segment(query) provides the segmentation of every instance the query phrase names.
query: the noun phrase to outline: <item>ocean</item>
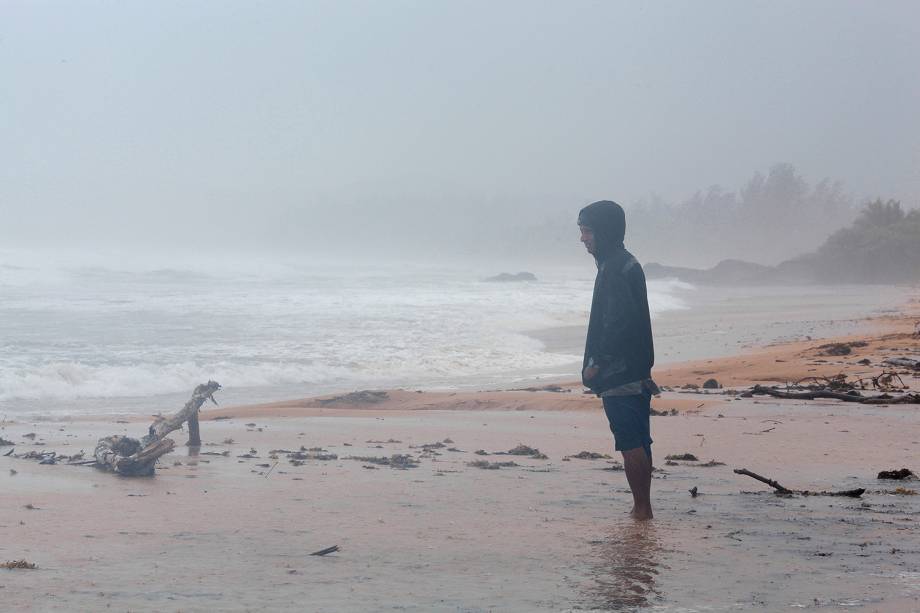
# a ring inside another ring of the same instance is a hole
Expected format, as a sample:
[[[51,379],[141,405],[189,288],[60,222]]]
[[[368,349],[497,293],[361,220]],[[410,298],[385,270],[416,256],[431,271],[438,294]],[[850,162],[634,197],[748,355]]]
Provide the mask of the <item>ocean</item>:
[[[261,402],[367,388],[441,389],[507,387],[526,382],[576,377],[595,273],[589,259],[582,267],[535,269],[537,282],[500,283],[483,280],[508,268],[483,266],[467,268],[379,262],[372,264],[319,263],[307,257],[269,258],[246,257],[192,258],[77,252],[6,251],[0,252],[0,418],[171,411],[181,407],[195,385],[213,378],[224,386],[218,398],[225,404]],[[891,305],[900,290],[869,292],[859,288],[804,294],[800,287],[769,293],[762,290],[706,290],[673,280],[649,281],[649,302],[655,327],[659,362],[729,353],[746,345],[815,333]]]

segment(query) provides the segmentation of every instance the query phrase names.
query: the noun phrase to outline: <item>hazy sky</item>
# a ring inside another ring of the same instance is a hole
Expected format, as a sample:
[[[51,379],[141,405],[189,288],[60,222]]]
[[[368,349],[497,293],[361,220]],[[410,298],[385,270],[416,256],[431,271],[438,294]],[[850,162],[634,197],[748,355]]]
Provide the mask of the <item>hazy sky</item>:
[[[383,233],[411,221],[416,231],[472,216],[482,221],[577,206],[591,200],[611,197],[627,204],[652,192],[674,201],[716,182],[734,190],[754,172],[781,161],[790,162],[812,183],[825,176],[842,179],[857,196],[895,197],[914,207],[920,200],[920,2],[538,2],[534,1],[212,2],[14,2],[2,0],[0,16],[0,241],[155,241],[204,235],[267,242],[274,234],[288,241],[329,239],[364,223]]]

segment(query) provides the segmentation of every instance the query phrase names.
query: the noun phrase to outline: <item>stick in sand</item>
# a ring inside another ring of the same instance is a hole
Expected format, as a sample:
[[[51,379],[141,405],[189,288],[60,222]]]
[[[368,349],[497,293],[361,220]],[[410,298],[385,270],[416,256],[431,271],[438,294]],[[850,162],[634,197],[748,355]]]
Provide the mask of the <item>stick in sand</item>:
[[[770,486],[775,489],[777,495],[790,495],[797,494],[807,496],[832,496],[859,497],[865,492],[865,488],[832,492],[823,491],[791,490],[783,486],[776,481],[752,472],[743,468],[741,469],[734,469],[733,473],[749,476]]]

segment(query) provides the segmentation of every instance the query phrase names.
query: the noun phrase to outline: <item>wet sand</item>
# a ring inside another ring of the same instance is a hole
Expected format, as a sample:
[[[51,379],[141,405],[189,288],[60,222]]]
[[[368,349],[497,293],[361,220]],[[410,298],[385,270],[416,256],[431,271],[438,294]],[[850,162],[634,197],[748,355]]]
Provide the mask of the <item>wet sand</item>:
[[[816,356],[825,340],[771,347],[730,358],[671,366],[655,376],[673,389],[654,401],[659,409],[678,408],[678,415],[653,417],[656,520],[640,524],[626,517],[632,500],[617,458],[588,460],[567,457],[583,451],[614,455],[611,437],[597,400],[573,383],[559,385],[564,391],[422,393],[394,390],[381,403],[322,398],[206,411],[201,427],[204,446],[196,453],[182,447],[166,457],[153,479],[121,479],[92,468],[0,458],[0,559],[34,561],[38,570],[0,570],[0,600],[5,610],[245,611],[249,610],[334,611],[482,611],[649,610],[654,611],[813,610],[920,611],[920,495],[897,494],[896,487],[920,492],[920,482],[879,481],[875,474],[886,468],[920,468],[920,408],[911,405],[871,406],[831,401],[789,401],[678,389],[712,376],[729,385],[863,369],[875,372],[885,355],[918,355],[920,338],[912,337],[913,311],[906,314],[873,322],[876,332],[858,337],[870,343],[843,357]],[[16,453],[32,450],[91,451],[98,436],[114,433],[143,434],[145,419],[118,423],[106,419],[3,423],[0,436],[17,443]],[[767,486],[731,471],[743,467],[775,479],[790,488],[816,490],[867,488],[862,498],[775,497]],[[419,466],[402,470],[351,457],[388,457],[409,454]],[[548,459],[494,454],[522,443],[539,449]],[[318,448],[336,458],[291,461],[286,451]],[[490,471],[469,465],[478,460],[519,464]],[[701,462],[665,463],[666,454],[695,454]],[[307,555],[334,544],[342,549],[323,558]],[[917,389],[919,379],[904,374],[904,381]]]

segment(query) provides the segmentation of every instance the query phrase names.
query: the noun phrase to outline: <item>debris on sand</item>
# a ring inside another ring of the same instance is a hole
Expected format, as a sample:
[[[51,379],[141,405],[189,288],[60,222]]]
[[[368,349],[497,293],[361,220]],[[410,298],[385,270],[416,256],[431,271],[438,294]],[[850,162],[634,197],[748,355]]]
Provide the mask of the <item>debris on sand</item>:
[[[650,407],[650,416],[674,416],[678,415],[677,409],[673,408],[669,410],[667,409],[660,410],[660,411]]]
[[[317,447],[307,449],[302,445],[298,451],[280,450],[275,450],[271,452],[275,457],[279,453],[285,453],[290,463],[295,466],[299,466],[303,465],[305,461],[309,460],[330,461],[338,459],[338,455],[333,453],[328,453],[325,449]]]
[[[696,466],[705,467],[709,467],[722,466],[727,465],[723,462],[721,462],[713,459],[707,462],[699,464]]]
[[[5,455],[12,455],[17,458],[38,461],[39,464],[46,465],[53,465],[62,462],[72,465],[80,465],[95,464],[95,460],[85,460],[85,455],[83,451],[72,455],[63,455],[59,454],[55,451],[32,451],[21,454],[12,454],[12,451]]]
[[[611,456],[595,452],[587,451],[582,451],[574,455],[566,456],[566,458],[571,458],[588,460],[607,459],[611,459]]]
[[[334,553],[339,551],[339,546],[335,545],[335,546],[330,547],[308,554],[311,556],[324,556],[329,554]]]
[[[495,470],[505,467],[516,467],[520,465],[513,461],[503,462],[490,462],[486,460],[477,460],[468,463],[469,466],[482,469]]]
[[[920,404],[920,393],[906,393],[896,396],[886,393],[870,396],[864,396],[857,390],[866,388],[864,381],[870,381],[873,388],[885,392],[909,389],[905,385],[895,386],[895,378],[900,382],[900,377],[895,373],[882,373],[881,375],[852,383],[846,382],[846,375],[839,375],[830,379],[813,377],[807,378],[816,380],[823,379],[830,383],[825,386],[815,385],[803,386],[799,385],[787,386],[786,390],[805,389],[809,391],[790,391],[780,390],[776,386],[768,387],[757,385],[741,393],[740,398],[751,398],[757,395],[766,395],[777,398],[807,400],[812,400],[825,398],[865,404]]]
[[[414,446],[410,445],[410,449],[422,449],[428,451],[445,448],[447,446],[443,443],[439,441],[438,442],[423,444],[419,446]]]
[[[844,497],[859,498],[866,491],[864,487],[850,490],[836,491],[823,491],[793,490],[786,488],[774,480],[743,468],[733,470],[734,473],[748,476],[768,485],[772,487],[775,491],[775,495],[782,497],[791,497],[795,495],[810,496],[825,496]]]
[[[17,560],[13,561],[8,561],[0,564],[0,568],[9,569],[36,569],[38,568],[37,564],[29,562],[25,560]]]
[[[527,456],[536,459],[548,459],[548,457],[539,450],[523,444],[520,444],[504,453],[508,455]]]
[[[0,446],[10,446],[15,445],[15,443],[11,441],[7,440],[2,437],[0,437]]]
[[[512,391],[540,392],[544,392],[565,393],[571,392],[571,390],[554,384],[536,387],[519,388],[511,390]]]
[[[852,351],[853,348],[866,347],[868,343],[861,341],[852,341],[854,342],[832,343],[819,346],[817,349],[823,350],[819,355],[834,356],[842,356],[849,355]]]
[[[351,456],[345,459],[349,459],[378,465],[387,466],[397,469],[405,469],[418,467],[420,462],[408,455],[400,454],[395,454],[389,457],[377,456]]]
[[[692,498],[696,498],[699,494],[698,488],[699,487],[695,486],[688,490],[691,495]]]
[[[668,455],[664,458],[667,460],[676,461],[699,461],[699,459],[694,455],[690,453],[685,453],[681,454],[676,454]]]
[[[517,446],[507,451],[488,452],[482,449],[473,452],[477,455],[483,456],[490,455],[506,455],[525,456],[534,459],[547,459],[549,458],[538,449],[522,444],[518,444]]]
[[[319,406],[328,406],[358,404],[372,404],[382,402],[388,400],[390,395],[385,391],[363,390],[346,394],[318,400]]]
[[[878,472],[877,479],[896,480],[913,480],[917,478],[915,474],[910,470],[906,468],[899,469]]]
[[[916,370],[920,370],[920,360],[909,358],[902,358],[891,358],[885,359],[883,363],[888,365],[907,368]]]
[[[917,495],[917,491],[911,489],[899,487],[892,492],[896,495],[906,495],[910,496]]]

